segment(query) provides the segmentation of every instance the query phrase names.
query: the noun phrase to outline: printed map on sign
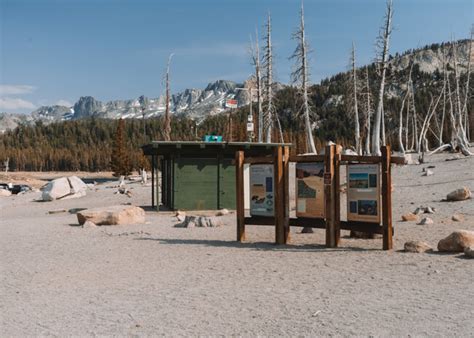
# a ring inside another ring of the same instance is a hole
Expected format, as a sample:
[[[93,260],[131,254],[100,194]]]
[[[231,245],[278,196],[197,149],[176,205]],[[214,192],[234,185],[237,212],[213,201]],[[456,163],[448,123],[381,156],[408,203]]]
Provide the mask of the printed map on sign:
[[[296,163],[296,192],[297,206],[296,213],[297,217],[306,217],[323,218],[325,213],[324,204],[324,182],[323,178],[324,168],[324,163]]]
[[[348,184],[347,195],[347,219],[351,221],[360,221],[380,223],[380,168],[378,164],[352,164],[347,166],[347,180]]]
[[[258,216],[274,216],[274,201],[273,178],[273,165],[262,164],[250,165],[250,214]]]

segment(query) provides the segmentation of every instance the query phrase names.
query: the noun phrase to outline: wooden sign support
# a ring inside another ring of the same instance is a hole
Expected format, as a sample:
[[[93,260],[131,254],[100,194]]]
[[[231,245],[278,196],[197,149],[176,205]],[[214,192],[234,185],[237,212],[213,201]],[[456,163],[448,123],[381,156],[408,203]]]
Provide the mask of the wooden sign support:
[[[237,241],[241,242],[241,241],[245,240],[245,213],[244,190],[244,151],[237,151],[235,159],[236,173],[236,207],[237,229]]]
[[[382,149],[382,214],[383,236],[383,250],[391,250],[393,246],[392,243],[392,222],[391,185],[391,157],[390,146],[383,146]]]
[[[363,232],[383,234],[383,250],[392,250],[392,238],[393,234],[391,200],[391,163],[404,164],[404,158],[396,157],[391,157],[389,145],[382,147],[382,156],[341,155],[341,146],[330,145],[325,148],[325,155],[289,156],[289,148],[280,146],[276,148],[272,157],[258,157],[244,158],[244,151],[236,151],[235,162],[236,169],[237,219],[237,242],[245,240],[245,224],[262,225],[275,225],[275,244],[284,244],[288,242],[290,234],[290,226],[300,226],[326,229],[326,246],[333,248],[338,246],[340,241],[340,230],[351,230]],[[340,166],[343,161],[349,163],[366,163],[373,164],[382,163],[382,226],[376,223],[345,221],[340,221]],[[294,218],[289,217],[289,161],[300,163],[319,162],[325,161],[324,171],[325,219],[321,218],[298,217]],[[244,190],[244,163],[255,164],[274,164],[274,216],[269,217],[257,216],[245,217]]]

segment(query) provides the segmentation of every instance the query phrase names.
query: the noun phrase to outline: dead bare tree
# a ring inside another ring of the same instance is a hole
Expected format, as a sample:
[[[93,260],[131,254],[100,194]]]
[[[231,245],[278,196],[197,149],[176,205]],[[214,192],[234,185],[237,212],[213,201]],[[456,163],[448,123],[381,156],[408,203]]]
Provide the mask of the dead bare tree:
[[[273,51],[271,33],[272,33],[271,22],[271,16],[269,12],[268,14],[266,29],[266,44],[264,48],[264,60],[263,60],[265,71],[265,88],[267,104],[266,110],[264,118],[264,122],[265,138],[267,143],[271,143],[272,138],[273,116],[274,112],[273,99],[273,93],[272,89],[273,85]]]
[[[251,41],[250,51],[251,53],[252,62],[255,68],[256,87],[257,91],[258,117],[258,142],[261,143],[263,142],[264,123],[264,119],[262,107],[262,80],[260,64],[261,60],[260,61],[259,38],[258,30],[256,28],[256,35],[255,50]],[[251,90],[250,93],[251,100],[250,104],[253,104],[252,98],[253,98]]]
[[[384,25],[381,30],[381,33],[378,39],[378,45],[380,48],[380,53],[379,60],[381,68],[381,76],[377,106],[372,137],[372,153],[379,156],[381,155],[380,143],[381,135],[382,119],[384,119],[383,112],[383,103],[387,65],[388,60],[390,39],[392,31],[392,26],[393,4],[392,0],[387,0],[387,5]]]
[[[165,78],[166,86],[166,91],[165,114],[164,127],[163,132],[165,142],[166,141],[170,141],[171,129],[170,103],[170,65],[173,54],[172,52],[169,56]]]
[[[351,74],[352,104],[352,109],[354,114],[355,130],[355,147],[358,154],[362,153],[361,139],[360,134],[360,127],[358,107],[358,87],[357,76],[355,46],[354,42],[352,43],[351,58]]]
[[[464,100],[462,108],[462,113],[464,117],[464,125],[466,132],[466,138],[469,143],[470,141],[470,120],[468,108],[468,104],[470,96],[470,85],[471,67],[472,45],[473,38],[474,32],[474,24],[471,29],[468,54],[467,59],[467,77],[465,85],[464,96]]]
[[[306,41],[304,19],[304,8],[302,3],[301,7],[300,18],[300,25],[296,32],[293,34],[293,38],[297,41],[297,46],[291,58],[296,60],[296,66],[292,74],[293,83],[299,84],[299,89],[301,92],[303,100],[303,104],[302,108],[304,116],[305,128],[306,134],[307,152],[316,154],[317,153],[312,132],[312,128],[310,118],[310,108],[308,94],[309,77],[308,56],[308,45]]]
[[[372,110],[371,97],[371,92],[370,88],[369,77],[368,66],[366,66],[365,69],[366,84],[365,85],[366,105],[365,128],[365,154],[369,155],[371,153],[370,148],[371,123]]]

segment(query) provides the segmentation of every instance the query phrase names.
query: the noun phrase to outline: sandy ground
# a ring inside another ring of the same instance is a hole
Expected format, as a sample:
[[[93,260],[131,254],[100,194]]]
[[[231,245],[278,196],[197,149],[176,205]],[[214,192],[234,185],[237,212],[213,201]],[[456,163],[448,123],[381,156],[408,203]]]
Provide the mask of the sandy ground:
[[[449,203],[441,201],[449,191],[466,185],[474,192],[474,158],[445,162],[446,154],[430,158],[428,164],[394,168],[393,214],[395,231],[393,252],[381,251],[382,240],[349,239],[345,231],[338,249],[324,249],[324,231],[316,229],[314,234],[299,234],[301,228],[291,228],[291,245],[273,246],[274,233],[271,227],[247,226],[247,243],[235,243],[235,214],[224,216],[225,226],[218,228],[173,228],[177,222],[171,214],[147,211],[148,224],[140,225],[99,227],[94,229],[77,227],[76,215],[67,213],[47,214],[52,210],[130,203],[141,206],[150,205],[151,188],[132,183],[133,198],[116,194],[104,184],[89,192],[85,198],[51,202],[34,202],[40,193],[32,193],[0,199],[0,321],[2,336],[46,335],[245,335],[284,335],[443,336],[472,336],[474,332],[474,260],[465,259],[461,254],[414,254],[400,252],[407,240],[423,240],[433,245],[456,229],[474,230],[474,200]],[[434,224],[424,226],[399,221],[401,215],[421,205],[435,207]],[[434,164],[434,176],[422,177],[422,168]],[[464,222],[450,221],[454,213],[464,214]]]

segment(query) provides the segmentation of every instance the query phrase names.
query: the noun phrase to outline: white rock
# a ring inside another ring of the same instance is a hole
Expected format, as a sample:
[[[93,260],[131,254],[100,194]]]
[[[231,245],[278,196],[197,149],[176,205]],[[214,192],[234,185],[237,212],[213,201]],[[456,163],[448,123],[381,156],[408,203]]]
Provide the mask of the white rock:
[[[186,218],[186,213],[182,211],[178,211],[176,214],[176,218],[181,222],[183,222]]]
[[[68,177],[64,177],[56,179],[51,181],[43,188],[42,197],[43,201],[50,201],[60,199],[64,199],[77,198],[85,196],[87,192],[87,186],[81,179],[76,176],[72,176]]]
[[[42,199],[45,201],[52,201],[63,197],[71,193],[71,187],[67,178],[66,177],[63,177],[50,181],[43,190],[42,195]]]
[[[431,176],[435,173],[434,172],[428,169],[427,169],[424,174],[424,176]]]
[[[224,208],[225,209],[219,209],[221,210],[217,211],[216,216],[221,216],[228,215],[230,213],[229,210]]]
[[[427,217],[423,218],[418,224],[419,225],[429,225],[434,224],[434,222],[431,218]]]

